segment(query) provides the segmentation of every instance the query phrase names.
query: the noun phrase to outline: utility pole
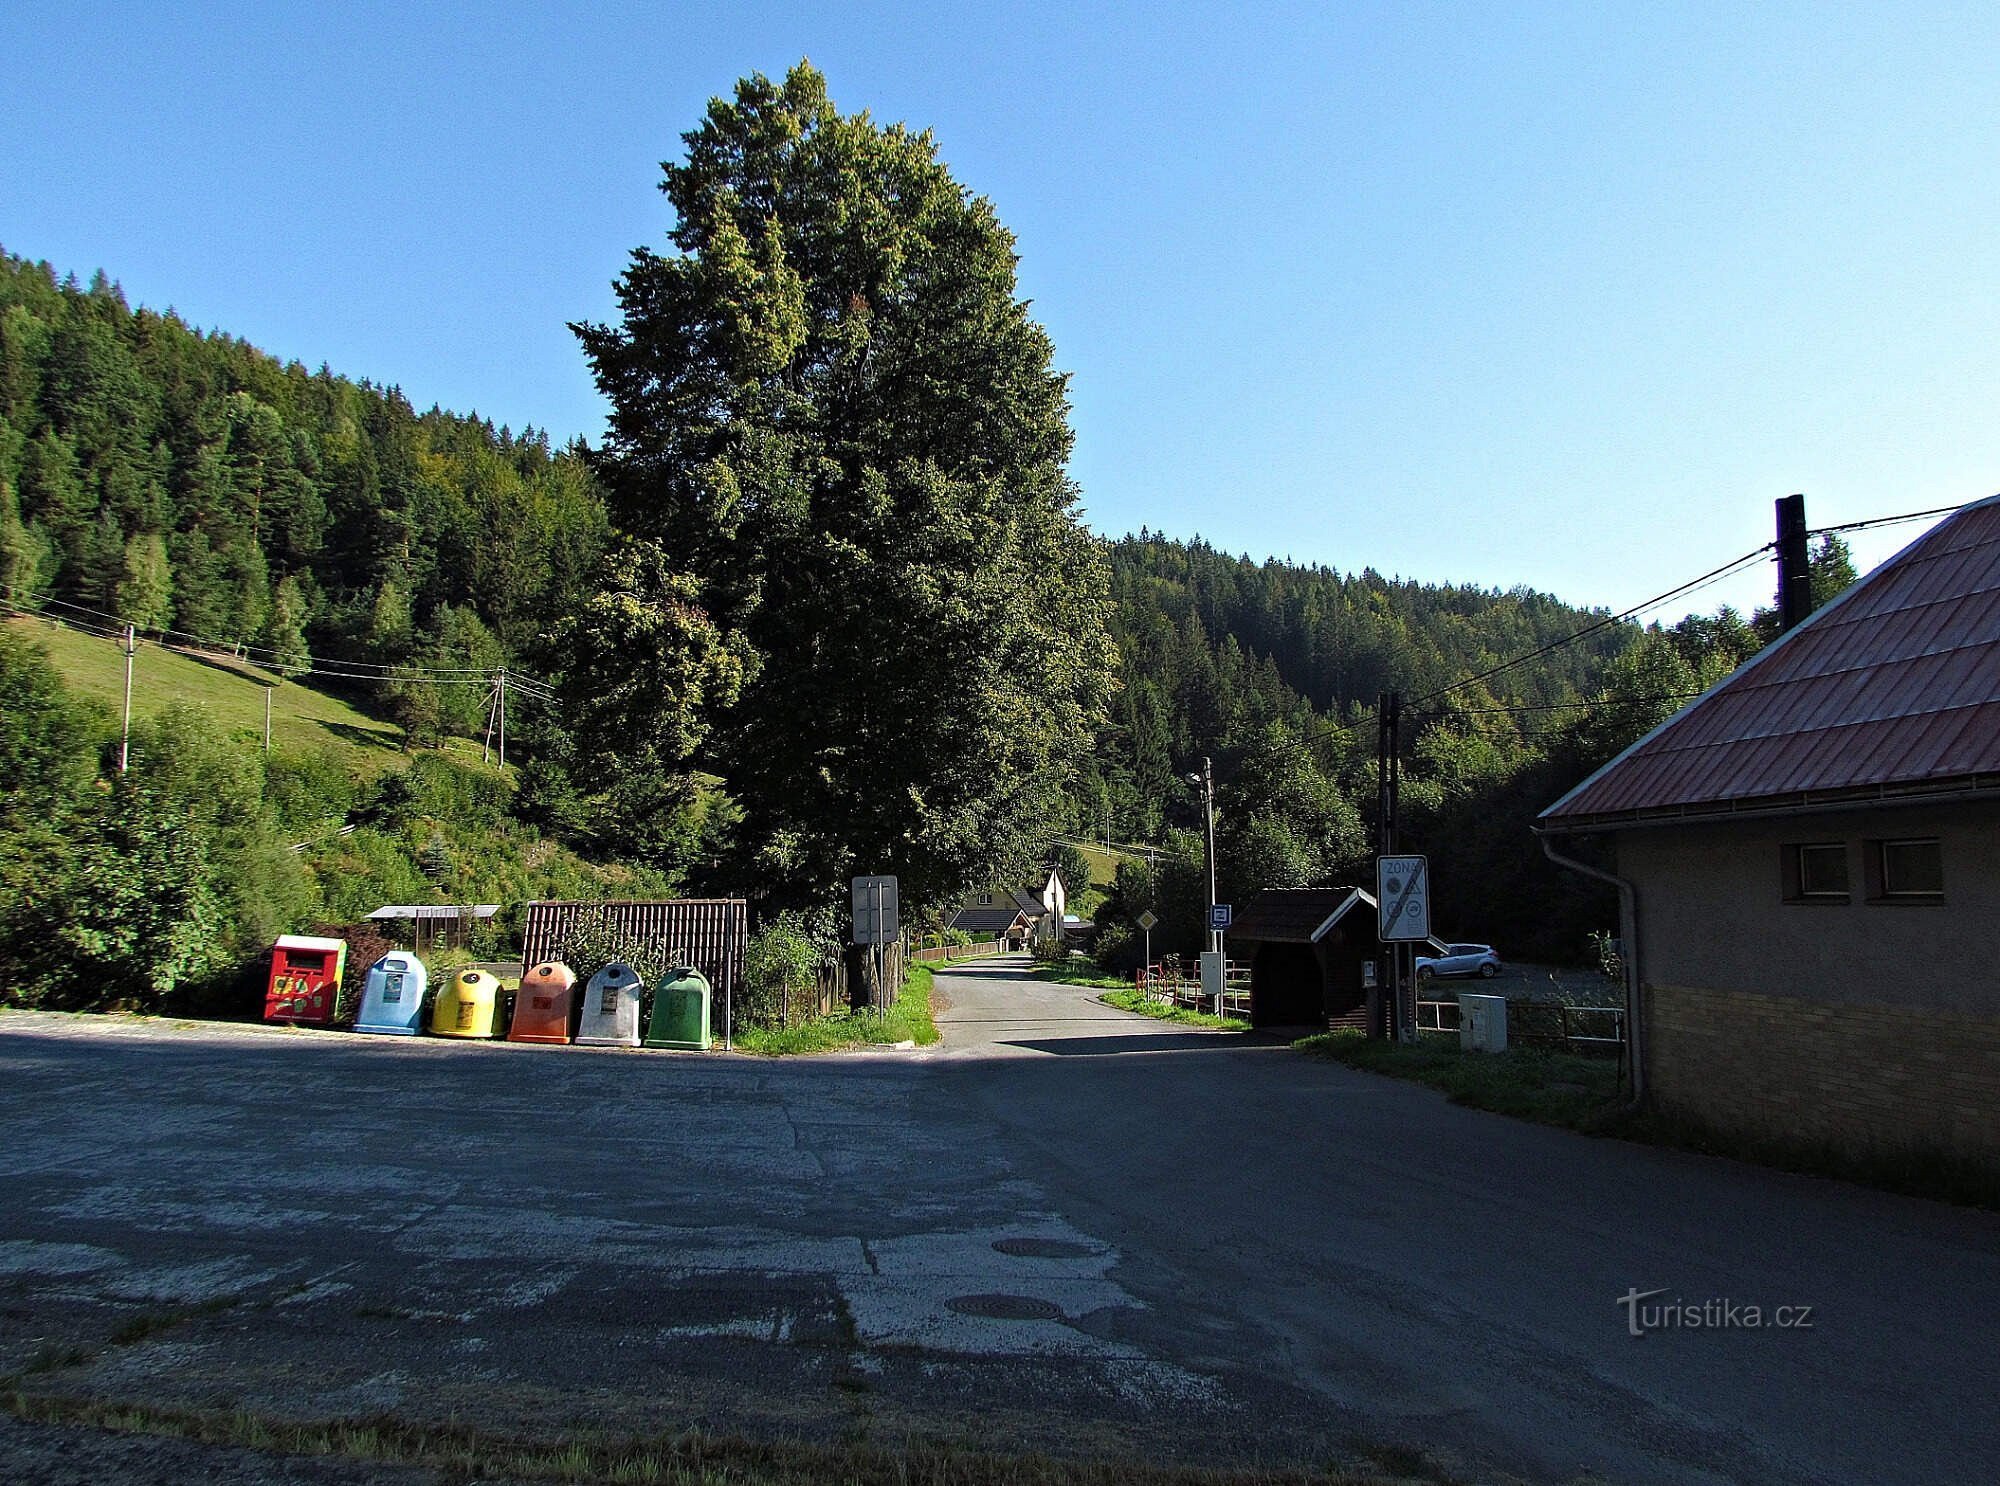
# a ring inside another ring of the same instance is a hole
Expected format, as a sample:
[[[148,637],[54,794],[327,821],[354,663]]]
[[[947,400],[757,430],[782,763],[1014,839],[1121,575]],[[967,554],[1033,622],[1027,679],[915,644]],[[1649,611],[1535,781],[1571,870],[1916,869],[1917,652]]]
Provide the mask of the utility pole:
[[[489,692],[489,718],[482,750],[482,763],[491,762],[495,722],[498,714],[498,681],[496,676],[494,688]]]
[[[1780,633],[1787,632],[1805,620],[1812,611],[1811,582],[1806,519],[1803,494],[1793,494],[1775,501],[1779,579],[1777,596],[1780,618]]]
[[[1400,692],[1383,692],[1378,700],[1378,857],[1396,854],[1399,810]],[[1393,942],[1381,944],[1385,972],[1380,978],[1387,997],[1387,1016],[1383,1015],[1379,1006],[1370,1006],[1369,1036],[1398,1036],[1404,1022],[1400,945]]]
[[[272,694],[276,688],[274,684],[264,689],[264,733],[263,750],[266,757],[270,753],[271,738]]]
[[[1204,756],[1200,779],[1204,803],[1205,855],[1207,878],[1207,894],[1212,924],[1213,909],[1217,902],[1217,872],[1215,838],[1214,786],[1211,758]],[[1211,927],[1208,932],[1211,952],[1221,953],[1223,947],[1221,931]]]
[[[124,631],[123,646],[125,661],[124,696],[119,771],[122,775],[127,772],[129,761],[129,737],[131,714],[131,701],[134,657],[136,650],[135,625],[127,624]]]
[[[500,767],[504,770],[506,763],[506,672],[504,667],[498,672],[498,707],[499,717],[498,740],[498,760]]]

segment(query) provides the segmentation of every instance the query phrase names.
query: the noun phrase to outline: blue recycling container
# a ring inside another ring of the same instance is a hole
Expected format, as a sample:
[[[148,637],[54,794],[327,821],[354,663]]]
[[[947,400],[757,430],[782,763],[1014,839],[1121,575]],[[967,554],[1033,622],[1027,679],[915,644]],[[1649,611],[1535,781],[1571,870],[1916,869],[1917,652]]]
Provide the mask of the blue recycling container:
[[[418,1033],[427,984],[427,970],[415,955],[403,952],[391,952],[371,966],[366,976],[361,1005],[355,1025],[356,1032],[413,1036]]]

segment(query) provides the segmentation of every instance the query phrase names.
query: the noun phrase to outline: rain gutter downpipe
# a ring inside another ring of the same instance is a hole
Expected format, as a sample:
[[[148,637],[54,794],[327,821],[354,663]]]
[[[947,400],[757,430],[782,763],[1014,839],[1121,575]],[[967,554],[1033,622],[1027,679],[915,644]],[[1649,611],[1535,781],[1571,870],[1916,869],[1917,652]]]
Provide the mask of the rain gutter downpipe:
[[[1640,985],[1637,887],[1629,880],[1560,852],[1553,845],[1553,837],[1538,828],[1536,832],[1546,856],[1554,863],[1614,886],[1620,897],[1621,954],[1625,977],[1625,1020],[1628,1056],[1632,1074],[1632,1092],[1627,1108],[1636,1108],[1642,1103],[1645,1092],[1644,1036],[1640,1011]]]

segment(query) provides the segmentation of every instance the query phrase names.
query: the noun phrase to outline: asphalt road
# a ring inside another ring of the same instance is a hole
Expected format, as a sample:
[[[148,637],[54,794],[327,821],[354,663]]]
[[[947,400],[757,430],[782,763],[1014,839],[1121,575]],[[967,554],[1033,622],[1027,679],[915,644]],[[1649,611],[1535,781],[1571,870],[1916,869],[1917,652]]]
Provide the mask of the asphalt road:
[[[2000,1479],[2000,1217],[1702,1158],[1572,1135],[1452,1107],[1423,1089],[1303,1058],[1281,1045],[1138,1019],[994,961],[939,976],[944,1042],[935,1049],[778,1061],[511,1046],[14,1013],[0,1022],[0,1373],[75,1346],[78,1360],[33,1373],[28,1388],[319,1418],[387,1412],[548,1433],[589,1426],[896,1440],[915,1433],[974,1444],[1216,1462],[1341,1460],[1363,1445],[1419,1445],[1476,1479],[1922,1483]],[[1635,1290],[1740,1321],[1746,1307],[1811,1306],[1808,1328],[1676,1327],[1633,1337],[1620,1298]]]

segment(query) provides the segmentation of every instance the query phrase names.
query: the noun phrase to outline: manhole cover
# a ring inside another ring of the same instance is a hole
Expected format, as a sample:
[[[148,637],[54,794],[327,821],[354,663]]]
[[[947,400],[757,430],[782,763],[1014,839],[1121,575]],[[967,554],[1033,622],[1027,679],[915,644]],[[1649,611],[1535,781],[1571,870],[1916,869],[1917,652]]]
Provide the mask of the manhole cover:
[[[1010,1237],[995,1241],[992,1246],[997,1252],[1018,1257],[1047,1258],[1082,1258],[1094,1256],[1098,1252],[1092,1245],[1064,1240],[1029,1237]]]
[[[1057,1305],[1036,1297],[1008,1294],[979,1294],[949,1298],[946,1302],[947,1308],[960,1314],[1000,1320],[1060,1320],[1064,1312]]]

